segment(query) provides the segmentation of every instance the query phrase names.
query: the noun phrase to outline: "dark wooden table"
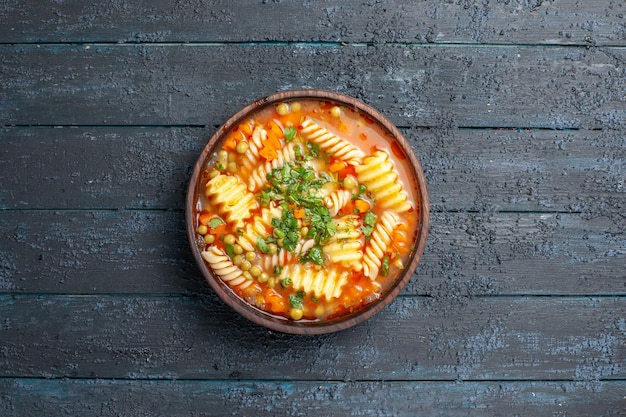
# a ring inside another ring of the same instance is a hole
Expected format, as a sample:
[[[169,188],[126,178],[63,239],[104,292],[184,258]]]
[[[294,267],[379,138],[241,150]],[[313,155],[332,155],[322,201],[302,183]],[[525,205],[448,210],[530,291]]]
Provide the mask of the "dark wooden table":
[[[2,0],[0,8],[0,416],[236,415],[257,416],[296,415],[343,416],[626,415],[626,4],[623,0],[399,1],[332,0],[216,1],[36,1]],[[308,337],[279,334],[249,323],[221,302],[202,279],[188,249],[183,216],[184,196],[192,165],[210,135],[237,109],[272,92],[297,88],[322,88],[354,96],[377,108],[401,128],[424,166],[431,199],[431,230],[424,257],[406,289],[389,307],[368,322],[335,334]]]

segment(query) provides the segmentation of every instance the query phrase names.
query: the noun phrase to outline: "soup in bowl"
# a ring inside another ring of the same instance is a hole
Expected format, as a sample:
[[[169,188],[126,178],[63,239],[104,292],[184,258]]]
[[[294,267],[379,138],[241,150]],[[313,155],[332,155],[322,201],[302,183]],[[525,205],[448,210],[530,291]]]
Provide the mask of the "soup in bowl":
[[[424,248],[428,229],[428,200],[425,180],[417,158],[399,130],[377,111],[359,100],[333,92],[314,90],[299,90],[278,93],[256,101],[232,116],[210,139],[196,164],[189,187],[186,205],[187,231],[195,258],[203,275],[221,299],[245,317],[256,323],[281,332],[315,334],[341,330],[366,320],[390,303],[411,278]]]

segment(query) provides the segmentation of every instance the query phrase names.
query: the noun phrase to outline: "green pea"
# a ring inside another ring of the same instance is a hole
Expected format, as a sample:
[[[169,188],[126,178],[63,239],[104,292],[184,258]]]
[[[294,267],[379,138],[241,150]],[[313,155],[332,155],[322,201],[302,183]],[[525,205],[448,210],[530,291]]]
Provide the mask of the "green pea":
[[[281,239],[285,237],[285,232],[282,230],[277,228],[275,229],[274,229],[273,233],[276,238]]]
[[[239,244],[235,244],[234,246],[233,244],[233,249],[234,253],[238,255],[243,253],[243,249]]]
[[[249,273],[254,277],[258,277],[261,275],[262,271],[260,267],[255,265],[256,266],[252,266],[249,270]]]
[[[235,236],[231,234],[225,235],[223,240],[225,244],[230,245],[234,245],[236,240]]]
[[[237,143],[236,149],[237,153],[242,154],[246,153],[249,147],[248,143],[244,141]]]
[[[240,266],[240,267],[243,271],[247,271],[250,270],[252,266],[250,262],[244,259],[241,263]]]
[[[245,255],[245,259],[251,262],[255,260],[256,258],[256,253],[253,251],[247,251]]]
[[[276,107],[276,111],[279,115],[283,116],[289,113],[290,112],[290,108],[288,104],[286,103],[281,103]]]

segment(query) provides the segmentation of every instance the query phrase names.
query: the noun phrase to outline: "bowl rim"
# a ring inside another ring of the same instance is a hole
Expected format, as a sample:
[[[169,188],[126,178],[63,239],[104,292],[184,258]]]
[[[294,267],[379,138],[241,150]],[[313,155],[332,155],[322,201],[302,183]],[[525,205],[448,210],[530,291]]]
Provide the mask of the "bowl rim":
[[[214,132],[197,159],[187,188],[185,211],[186,231],[195,261],[205,279],[221,300],[241,315],[254,323],[279,332],[294,334],[322,334],[335,332],[347,329],[365,321],[378,313],[393,301],[410,280],[422,256],[429,231],[429,200],[425,177],[420,164],[410,145],[399,129],[382,114],[371,106],[358,99],[344,94],[322,89],[297,89],[277,92],[258,99],[245,106],[235,113]],[[350,314],[327,321],[294,321],[274,316],[251,305],[235,294],[208,266],[201,256],[201,252],[197,245],[197,241],[195,225],[196,207],[198,196],[198,182],[206,161],[210,158],[216,147],[230,130],[252,114],[267,106],[297,99],[329,100],[348,107],[373,119],[397,141],[410,163],[409,174],[414,176],[418,191],[419,207],[419,223],[416,235],[417,242],[410,256],[411,262],[401,271],[393,284],[383,294],[379,299]]]

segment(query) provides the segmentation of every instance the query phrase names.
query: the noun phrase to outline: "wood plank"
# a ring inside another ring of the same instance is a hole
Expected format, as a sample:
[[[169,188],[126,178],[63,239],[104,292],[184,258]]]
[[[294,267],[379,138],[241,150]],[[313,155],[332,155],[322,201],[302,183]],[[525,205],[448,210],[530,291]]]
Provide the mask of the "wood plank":
[[[225,1],[200,2],[195,0],[179,1],[174,5],[166,1],[102,1],[94,5],[75,0],[49,3],[18,1],[6,3],[0,11],[0,39],[5,42],[226,42],[270,41],[289,42],[362,42],[487,43],[624,45],[625,36],[624,19],[626,4],[607,0],[576,2],[511,1],[503,2],[441,2],[433,0],[411,1],[394,0],[365,2],[354,0],[332,0],[319,4],[304,0],[263,2]]]
[[[0,315],[4,319],[0,328],[0,370],[2,377],[188,379],[223,379],[308,380],[377,381],[434,380],[574,380],[587,389],[595,389],[603,380],[626,379],[626,343],[626,298],[550,297],[481,297],[464,300],[441,300],[425,297],[401,297],[368,322],[339,333],[312,337],[280,334],[251,324],[211,296],[196,298],[167,297],[1,296]]]
[[[285,46],[211,45],[197,46],[95,45],[48,45],[2,46],[4,84],[0,94],[0,125],[219,125],[244,105],[275,91],[296,88],[321,88],[342,92],[364,100],[387,115],[396,124],[402,126],[589,128],[621,127],[626,120],[626,97],[618,92],[626,90],[626,79],[622,76],[626,52],[624,48],[523,47],[387,46],[311,46],[298,44]]]
[[[566,294],[626,295],[624,261],[626,252],[625,225],[622,217],[611,218],[604,216],[587,218],[581,215],[488,213],[432,213],[430,235],[420,264],[404,292],[406,294],[462,299],[476,295],[543,295]],[[0,211],[0,229],[5,231],[0,237],[0,293],[110,294],[115,293],[158,294],[186,294],[206,291],[207,287],[200,275],[191,255],[185,232],[184,217],[181,211]]]
[[[33,380],[5,379],[0,382],[0,409],[6,417],[50,415],[112,416],[125,415],[130,408],[134,415],[157,415],[178,416],[201,415],[223,416],[238,415],[270,416],[285,415],[318,415],[342,417],[347,415],[440,416],[469,416],[530,415],[538,417],[560,415],[591,415],[618,416],[626,412],[626,381],[601,382],[595,390],[589,390],[577,383],[563,382],[378,382],[360,381],[356,382],[204,381],[129,381],[107,380]]]
[[[420,160],[426,176],[433,211],[515,211],[578,212],[621,211],[625,201],[626,130],[572,131],[434,128],[430,129],[402,129]],[[202,148],[216,128],[7,128],[0,130],[0,180],[3,186],[0,192],[0,207],[6,209],[183,209],[185,188],[193,165]]]

